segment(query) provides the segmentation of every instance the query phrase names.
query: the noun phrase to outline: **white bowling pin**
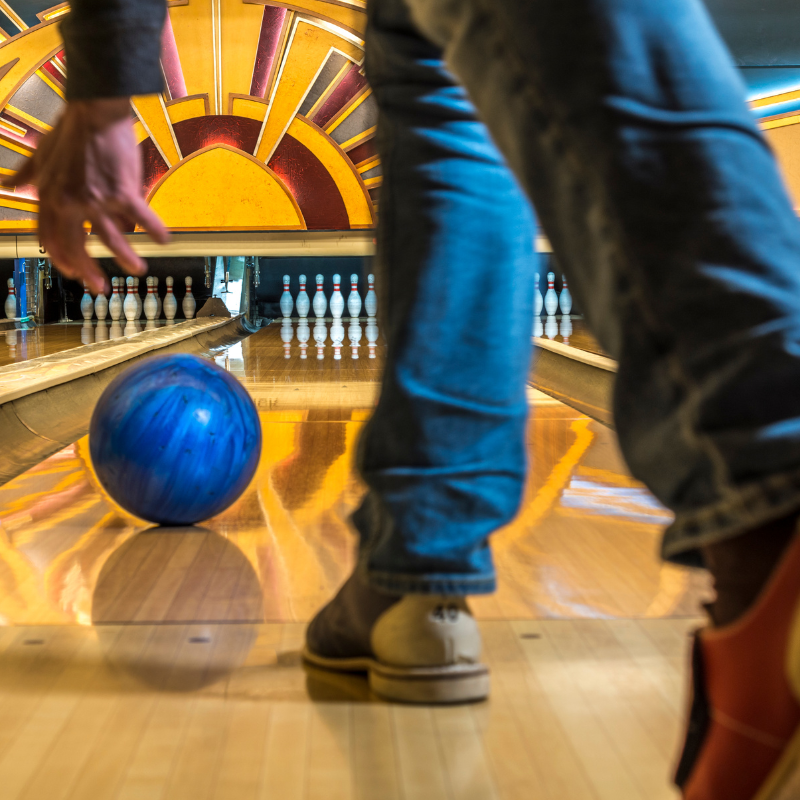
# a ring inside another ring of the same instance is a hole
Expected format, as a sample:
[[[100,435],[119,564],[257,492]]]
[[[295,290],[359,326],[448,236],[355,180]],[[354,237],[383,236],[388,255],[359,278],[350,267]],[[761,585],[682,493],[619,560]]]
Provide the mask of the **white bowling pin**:
[[[310,306],[310,300],[306,290],[306,275],[299,275],[299,290],[295,304],[298,315],[300,319],[304,319],[308,317]]]
[[[283,275],[283,292],[280,299],[280,308],[284,318],[291,318],[292,311],[294,307],[294,303],[290,291],[290,275]]]
[[[13,278],[9,278],[7,281],[8,295],[5,301],[4,309],[6,317],[9,319],[16,319],[16,304],[17,306],[15,287]]]
[[[143,311],[143,302],[139,293],[139,278],[135,276],[134,281],[134,298],[136,302],[137,306],[137,311],[135,319],[137,321],[142,317]]]
[[[569,290],[567,280],[565,276],[562,276],[562,291],[559,298],[559,305],[562,315],[568,315],[571,313],[572,305],[572,301],[571,294]]]
[[[172,276],[168,276],[165,281],[166,285],[166,294],[163,305],[164,312],[166,319],[170,322],[174,320],[177,312],[177,301],[174,295],[173,290],[174,280]]]
[[[351,284],[351,291],[348,297],[347,306],[351,319],[359,317],[361,311],[362,303],[358,290],[358,274],[351,274],[350,278]]]
[[[543,332],[542,323],[540,318],[544,303],[544,299],[539,287],[539,283],[540,277],[538,272],[535,272],[535,279],[534,309],[533,336],[536,337],[541,337]]]
[[[323,276],[319,273],[316,277],[316,292],[313,299],[313,308],[315,315],[318,319],[324,318],[327,308],[327,299],[323,291]]]
[[[544,298],[544,306],[548,316],[555,315],[558,309],[558,297],[554,287],[555,275],[552,271],[547,274],[548,288]]]
[[[375,278],[373,274],[368,274],[368,291],[365,297],[364,304],[368,317],[374,318],[377,313],[377,296],[374,288]]]
[[[89,321],[92,319],[94,311],[94,303],[88,289],[88,285],[84,280],[84,292],[80,304],[80,310],[85,321]]]
[[[137,319],[138,311],[138,304],[134,295],[134,278],[129,276],[126,280],[127,292],[123,305],[123,311],[126,320],[130,323]]]
[[[156,319],[160,319],[162,312],[162,300],[159,293],[159,277],[155,276],[154,277],[155,295],[157,302],[157,308]]]
[[[341,278],[339,274],[333,274],[333,292],[330,299],[330,307],[331,315],[334,320],[340,320],[345,306],[343,295],[341,294],[340,287]]]
[[[186,319],[189,320],[194,317],[196,309],[196,302],[192,293],[192,277],[185,277],[185,283],[186,291],[182,303],[182,310]]]
[[[535,297],[534,295],[535,313],[538,317],[540,315],[544,306],[544,299],[540,289],[539,281],[540,277],[538,271],[535,275]]]
[[[96,316],[99,321],[104,321],[108,315],[109,307],[109,301],[103,292],[99,292],[94,302],[94,311]]]
[[[300,343],[300,358],[304,360],[307,359],[307,351],[308,343],[311,333],[307,318],[301,317],[298,324],[297,335],[298,340]]]
[[[109,304],[109,312],[112,322],[118,322],[122,316],[123,312],[123,301],[120,295],[120,284],[123,279],[115,277],[112,280],[112,295]]]
[[[155,321],[158,309],[158,303],[155,294],[155,279],[151,276],[146,278],[147,294],[144,301],[144,310],[145,316],[148,322]]]

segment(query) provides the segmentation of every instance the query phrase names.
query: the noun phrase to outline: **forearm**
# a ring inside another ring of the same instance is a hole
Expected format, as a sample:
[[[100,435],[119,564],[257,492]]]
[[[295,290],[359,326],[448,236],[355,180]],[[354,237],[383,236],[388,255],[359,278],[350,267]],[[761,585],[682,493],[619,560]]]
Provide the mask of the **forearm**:
[[[159,61],[161,37],[166,11],[165,0],[72,0],[70,13],[61,24],[68,69],[67,100],[121,97],[162,92],[163,78]]]

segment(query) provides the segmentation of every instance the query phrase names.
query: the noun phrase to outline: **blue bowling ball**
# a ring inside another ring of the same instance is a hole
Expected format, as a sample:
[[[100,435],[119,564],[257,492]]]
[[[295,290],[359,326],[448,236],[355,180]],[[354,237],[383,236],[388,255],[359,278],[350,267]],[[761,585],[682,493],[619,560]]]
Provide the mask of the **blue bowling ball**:
[[[189,525],[213,516],[227,508],[246,488],[258,465],[261,447],[261,427],[255,404],[240,383],[224,370],[207,360],[184,353],[147,358],[126,370],[108,385],[96,405],[90,424],[89,443],[93,466],[103,487],[118,504],[135,516],[163,525]]]

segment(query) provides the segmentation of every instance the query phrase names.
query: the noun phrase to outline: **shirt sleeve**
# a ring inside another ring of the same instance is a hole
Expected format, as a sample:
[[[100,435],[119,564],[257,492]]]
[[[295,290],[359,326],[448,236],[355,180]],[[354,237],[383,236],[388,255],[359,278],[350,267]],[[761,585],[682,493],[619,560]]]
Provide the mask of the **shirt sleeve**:
[[[165,88],[160,62],[161,37],[166,15],[166,0],[72,0],[70,12],[61,23],[67,66],[67,80],[66,95],[68,100],[95,99],[159,93]]]

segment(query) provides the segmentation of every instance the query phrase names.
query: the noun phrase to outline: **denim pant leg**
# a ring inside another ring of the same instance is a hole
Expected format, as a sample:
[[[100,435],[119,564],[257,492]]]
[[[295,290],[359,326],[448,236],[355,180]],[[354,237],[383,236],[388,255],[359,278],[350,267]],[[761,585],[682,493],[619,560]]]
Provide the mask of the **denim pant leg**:
[[[677,517],[664,538],[663,555],[682,563],[698,563],[698,546],[728,538],[800,508],[800,228],[771,153],[747,108],[743,86],[701,0],[406,0],[420,29],[443,47],[448,65],[460,79],[530,197],[593,330],[619,364],[614,406],[618,435],[630,468]]]
[[[487,535],[513,518],[520,501],[526,469],[524,434],[527,416],[526,383],[531,352],[535,225],[531,208],[463,91],[443,66],[441,51],[416,33],[403,0],[375,0],[369,4],[366,69],[379,108],[378,147],[385,176],[380,198],[377,265],[382,328],[388,340],[388,355],[381,399],[359,445],[359,468],[371,491],[353,519],[362,539],[360,566],[373,586],[396,592],[477,593],[493,591],[495,582]]]

